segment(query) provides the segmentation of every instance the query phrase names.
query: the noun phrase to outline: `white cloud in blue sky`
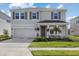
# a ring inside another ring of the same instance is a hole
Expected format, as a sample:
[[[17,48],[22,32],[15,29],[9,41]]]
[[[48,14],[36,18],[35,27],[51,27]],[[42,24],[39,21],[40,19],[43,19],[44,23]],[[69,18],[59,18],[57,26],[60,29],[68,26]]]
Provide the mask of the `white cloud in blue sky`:
[[[10,9],[15,8],[36,8],[36,6],[34,6],[34,3],[11,3],[13,4],[9,4],[9,7]]]
[[[45,8],[51,8],[51,5],[49,3],[48,6],[47,4]]]
[[[60,4],[57,8],[58,9],[64,9],[64,4]]]

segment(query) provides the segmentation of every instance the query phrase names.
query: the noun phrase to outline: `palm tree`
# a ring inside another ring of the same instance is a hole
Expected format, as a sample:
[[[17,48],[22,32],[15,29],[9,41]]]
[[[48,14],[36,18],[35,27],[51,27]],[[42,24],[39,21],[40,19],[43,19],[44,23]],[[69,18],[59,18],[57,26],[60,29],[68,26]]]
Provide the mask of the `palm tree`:
[[[57,36],[58,32],[61,33],[61,31],[59,27],[55,26],[54,27],[52,30],[54,33],[55,31],[55,36]]]

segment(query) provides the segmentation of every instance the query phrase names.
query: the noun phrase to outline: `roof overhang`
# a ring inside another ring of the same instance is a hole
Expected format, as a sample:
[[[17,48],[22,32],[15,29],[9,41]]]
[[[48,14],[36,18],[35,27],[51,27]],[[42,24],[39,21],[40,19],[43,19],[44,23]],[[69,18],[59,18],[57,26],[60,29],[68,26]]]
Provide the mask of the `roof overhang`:
[[[37,24],[42,25],[67,25],[68,23],[64,21],[56,20],[43,20],[45,21],[41,21],[37,22]]]

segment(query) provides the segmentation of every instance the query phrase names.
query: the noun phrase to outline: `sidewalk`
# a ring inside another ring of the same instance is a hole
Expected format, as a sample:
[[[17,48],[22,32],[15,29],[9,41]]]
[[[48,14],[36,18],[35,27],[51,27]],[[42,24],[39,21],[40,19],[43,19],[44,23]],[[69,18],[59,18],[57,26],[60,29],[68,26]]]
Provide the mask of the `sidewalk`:
[[[28,49],[32,51],[33,50],[79,50],[79,46],[78,48],[30,48]]]

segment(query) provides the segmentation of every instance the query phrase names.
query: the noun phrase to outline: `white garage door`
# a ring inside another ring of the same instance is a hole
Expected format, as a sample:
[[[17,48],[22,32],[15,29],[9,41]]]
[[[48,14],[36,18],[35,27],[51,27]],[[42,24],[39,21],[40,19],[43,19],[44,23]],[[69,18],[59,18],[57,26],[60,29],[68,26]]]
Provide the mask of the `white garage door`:
[[[14,29],[13,33],[14,31],[14,33],[13,37],[20,38],[21,37],[26,38],[26,37],[30,38],[35,36],[35,30],[32,28],[25,28],[27,29],[23,28],[16,28],[18,29]]]

